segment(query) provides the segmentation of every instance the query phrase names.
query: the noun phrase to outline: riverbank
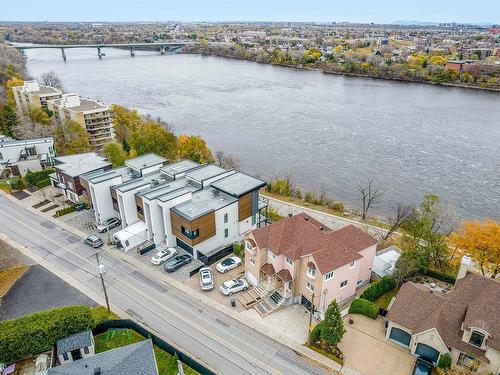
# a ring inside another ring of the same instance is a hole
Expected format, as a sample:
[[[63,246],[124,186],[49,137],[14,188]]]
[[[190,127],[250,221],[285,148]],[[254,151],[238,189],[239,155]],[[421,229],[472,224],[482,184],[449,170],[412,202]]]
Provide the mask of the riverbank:
[[[393,81],[398,82],[420,84],[429,84],[435,86],[443,86],[457,88],[470,89],[483,91],[500,93],[500,88],[490,87],[482,87],[478,85],[471,85],[446,82],[435,82],[428,80],[416,80],[393,77],[388,77],[352,72],[327,70],[327,69],[320,67],[308,66],[273,62],[265,61],[226,54],[209,52],[201,50],[188,50],[182,49],[177,53],[184,54],[199,55],[225,58],[253,62],[265,65],[269,65],[300,70],[313,71],[321,72],[325,74],[329,74],[352,77],[367,78],[377,80]]]

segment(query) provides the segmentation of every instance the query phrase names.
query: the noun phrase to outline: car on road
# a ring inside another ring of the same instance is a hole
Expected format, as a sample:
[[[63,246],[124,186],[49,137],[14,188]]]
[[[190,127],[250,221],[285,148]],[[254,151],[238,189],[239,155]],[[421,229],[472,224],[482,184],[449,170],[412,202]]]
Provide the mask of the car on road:
[[[231,256],[218,263],[216,266],[217,271],[221,273],[225,273],[232,269],[237,267],[242,264],[242,262],[241,258],[235,256]]]
[[[242,291],[247,290],[249,286],[247,281],[245,279],[239,278],[241,279],[233,279],[226,281],[222,284],[220,285],[219,289],[221,293],[227,296],[231,296],[231,295],[240,291]]]
[[[165,271],[169,272],[173,272],[187,264],[191,262],[193,258],[189,255],[186,254],[184,255],[177,256],[165,263],[164,267]]]
[[[177,255],[177,251],[175,248],[169,247],[170,248],[160,250],[155,253],[151,259],[151,263],[155,265],[160,265],[170,259]]]
[[[430,375],[432,371],[433,365],[429,362],[421,358],[417,358],[414,367],[412,374],[413,375]]]
[[[102,246],[104,244],[103,240],[95,235],[89,235],[84,239],[84,243],[94,248],[98,248]]]
[[[97,230],[99,233],[103,233],[120,225],[121,225],[121,221],[119,218],[115,217],[111,217],[111,218],[104,220],[101,224],[97,226]]]
[[[202,267],[199,271],[200,286],[202,290],[212,290],[214,287],[214,277],[212,269],[209,267]]]

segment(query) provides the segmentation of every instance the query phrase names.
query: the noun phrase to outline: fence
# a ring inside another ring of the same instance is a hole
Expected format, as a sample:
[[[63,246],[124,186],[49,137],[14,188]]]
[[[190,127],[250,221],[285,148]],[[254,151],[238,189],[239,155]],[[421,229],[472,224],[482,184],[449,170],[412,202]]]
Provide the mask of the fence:
[[[171,355],[177,354],[179,360],[199,373],[203,375],[215,375],[215,373],[196,361],[188,355],[182,352],[157,336],[142,326],[131,320],[127,319],[120,320],[109,320],[97,325],[93,332],[94,335],[106,332],[109,329],[125,328],[133,330],[145,338],[151,338],[153,344]]]
[[[208,266],[216,262],[232,252],[233,250],[233,246],[232,244],[208,256],[204,255],[200,252],[198,252],[198,259]]]

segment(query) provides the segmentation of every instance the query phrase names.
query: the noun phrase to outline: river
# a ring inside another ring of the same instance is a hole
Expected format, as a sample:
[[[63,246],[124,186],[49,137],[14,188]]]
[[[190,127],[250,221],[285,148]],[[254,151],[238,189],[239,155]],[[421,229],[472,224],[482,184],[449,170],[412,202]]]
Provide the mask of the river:
[[[239,156],[244,170],[268,179],[278,175],[290,175],[294,183],[305,190],[318,190],[321,184],[326,184],[328,196],[356,207],[361,206],[356,185],[372,178],[382,185],[385,197],[372,213],[387,214],[396,202],[417,204],[425,193],[433,192],[439,195],[448,211],[460,219],[499,218],[500,204],[500,94],[475,90],[330,75],[223,58],[178,54],[161,55],[151,52],[139,52],[132,58],[126,50],[105,49],[106,56],[99,60],[94,49],[69,49],[67,62],[63,62],[59,50],[28,50],[28,69],[35,78],[52,69],[61,78],[67,91],[98,99],[106,103],[115,103],[138,109],[142,113],[161,117],[174,125],[176,133],[200,134],[212,149]]]

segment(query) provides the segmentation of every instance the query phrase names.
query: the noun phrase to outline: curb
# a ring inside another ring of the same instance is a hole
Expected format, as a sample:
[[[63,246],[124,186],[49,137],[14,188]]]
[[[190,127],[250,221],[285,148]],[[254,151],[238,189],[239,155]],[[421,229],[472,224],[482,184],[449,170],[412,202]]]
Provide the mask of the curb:
[[[306,357],[327,369],[339,372],[342,370],[342,366],[336,362],[304,346],[300,343],[287,337],[271,328],[263,325],[254,319],[238,313],[228,307],[215,302],[211,299],[200,292],[185,285],[165,274],[153,275],[157,280],[159,279],[169,285],[195,298],[199,301],[232,318],[242,323],[248,327],[290,348],[299,355]],[[0,190],[0,194],[7,198],[7,199],[39,216],[45,217],[62,228],[79,236],[86,237],[86,233],[67,224],[63,221],[46,214],[38,211],[30,206],[25,206],[13,197]],[[130,263],[144,271],[149,276],[151,276],[152,270],[134,258],[120,251],[110,252],[113,248],[105,244],[103,247],[109,255],[117,257]],[[86,287],[82,285],[82,290],[87,290],[86,294],[97,302],[102,305],[105,303],[103,298]],[[18,244],[5,235],[0,233],[1,238],[7,238],[6,242],[12,245],[17,249],[29,256],[25,247]],[[36,255],[32,258],[40,264],[48,264],[47,269],[54,273],[54,267]],[[130,315],[113,305],[113,310],[121,312],[117,315],[129,318]],[[67,279],[80,285],[80,282],[65,274]]]

